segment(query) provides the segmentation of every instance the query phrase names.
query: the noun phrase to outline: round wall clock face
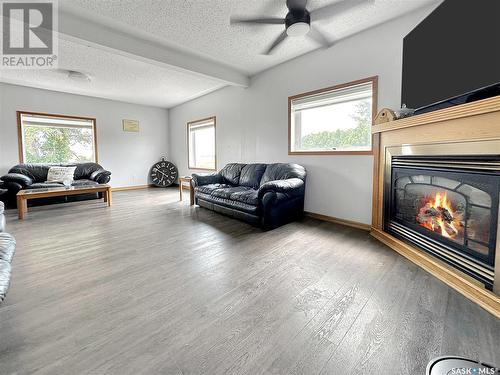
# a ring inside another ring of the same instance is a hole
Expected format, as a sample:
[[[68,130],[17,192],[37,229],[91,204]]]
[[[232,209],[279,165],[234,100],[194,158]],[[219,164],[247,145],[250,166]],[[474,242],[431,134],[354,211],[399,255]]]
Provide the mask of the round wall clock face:
[[[151,174],[150,172],[151,180],[155,186],[166,187],[174,183],[177,179],[178,173],[176,166],[170,162],[163,160],[153,165],[151,169]]]

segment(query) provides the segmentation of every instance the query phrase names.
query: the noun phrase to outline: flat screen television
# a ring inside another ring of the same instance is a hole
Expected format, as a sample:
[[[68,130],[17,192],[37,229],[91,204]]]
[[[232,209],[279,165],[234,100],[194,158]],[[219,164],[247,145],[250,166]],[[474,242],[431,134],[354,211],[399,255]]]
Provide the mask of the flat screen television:
[[[424,108],[436,103],[486,87],[490,87],[489,93],[476,95],[477,99],[482,99],[484,95],[491,96],[500,94],[500,43],[500,0],[446,0],[404,38],[403,46],[402,93],[401,104],[425,112]],[[461,103],[450,101],[434,107],[436,109]],[[466,98],[462,102],[472,100]]]

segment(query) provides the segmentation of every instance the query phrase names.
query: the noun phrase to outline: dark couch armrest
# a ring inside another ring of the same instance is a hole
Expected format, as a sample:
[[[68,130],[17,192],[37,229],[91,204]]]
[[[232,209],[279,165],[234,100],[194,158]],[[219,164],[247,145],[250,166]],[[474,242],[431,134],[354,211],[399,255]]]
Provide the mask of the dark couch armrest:
[[[105,184],[109,182],[110,180],[111,172],[103,169],[102,170],[98,170],[93,172],[90,176],[90,179],[99,183],[100,184]]]
[[[8,173],[0,178],[0,180],[5,181],[3,182],[8,183],[12,182],[17,183],[23,187],[23,188],[29,186],[33,184],[33,180],[29,177],[25,175],[17,173]]]
[[[304,195],[304,181],[298,178],[290,178],[292,179],[277,180],[269,181],[260,186],[258,193],[259,200],[268,192],[281,193],[291,195]]]
[[[222,179],[221,175],[217,173],[212,173],[214,174],[192,174],[192,179],[193,187],[201,186],[211,184],[221,183]]]

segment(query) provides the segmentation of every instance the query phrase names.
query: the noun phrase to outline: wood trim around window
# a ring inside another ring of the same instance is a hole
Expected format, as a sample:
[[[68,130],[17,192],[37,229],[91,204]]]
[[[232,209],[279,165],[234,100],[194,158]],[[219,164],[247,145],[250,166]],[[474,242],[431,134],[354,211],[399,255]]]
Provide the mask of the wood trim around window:
[[[95,163],[98,163],[98,150],[96,122],[96,118],[90,117],[81,116],[65,115],[36,112],[20,111],[16,111],[17,118],[18,138],[18,143],[19,157],[20,163],[24,163],[23,143],[21,120],[21,115],[25,114],[30,115],[50,117],[59,118],[78,119],[89,120],[93,121],[94,147]]]
[[[372,150],[362,151],[292,151],[291,144],[291,118],[292,114],[291,112],[292,100],[308,96],[320,94],[325,92],[332,91],[360,84],[371,82],[372,84],[372,125],[373,127],[373,122],[377,114],[378,96],[378,75],[345,83],[329,87],[311,91],[288,97],[288,155],[373,155],[373,148],[374,140],[372,135]]]
[[[207,171],[217,171],[217,135],[216,116],[212,116],[210,117],[204,118],[188,122],[186,126],[187,146],[187,155],[188,169],[192,170]],[[215,165],[215,169],[207,168],[200,168],[194,167],[189,164],[189,147],[190,149],[189,140],[189,135],[190,125],[195,124],[202,122],[208,121],[212,120],[214,124],[214,136],[215,156],[214,161]]]

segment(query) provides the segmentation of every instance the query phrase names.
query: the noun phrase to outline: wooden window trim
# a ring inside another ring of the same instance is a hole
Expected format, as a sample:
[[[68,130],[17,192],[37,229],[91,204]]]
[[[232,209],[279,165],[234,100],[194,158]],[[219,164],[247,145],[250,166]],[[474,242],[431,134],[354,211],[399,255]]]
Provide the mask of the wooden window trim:
[[[93,122],[94,146],[95,159],[95,163],[99,163],[98,152],[97,132],[96,123],[96,118],[83,116],[66,115],[58,114],[45,113],[41,112],[16,111],[17,118],[18,140],[18,145],[19,159],[21,164],[26,162],[24,160],[23,145],[22,124],[21,115],[29,115],[49,117],[60,118],[76,119],[89,120]]]
[[[295,95],[288,97],[288,155],[305,155],[303,156],[312,155],[373,155],[374,136],[372,136],[372,150],[356,151],[292,151],[291,137],[292,131],[291,127],[292,105],[292,100],[308,96],[320,94],[325,92],[332,91],[355,85],[372,82],[372,125],[377,114],[378,96],[378,76],[372,76],[370,77],[345,83],[333,86],[311,91]]]
[[[204,118],[188,122],[186,127],[187,145],[187,153],[188,169],[192,170],[207,171],[217,171],[217,131],[216,116],[212,116],[210,117]],[[190,150],[189,133],[191,125],[206,121],[210,121],[208,120],[212,120],[214,124],[214,136],[215,156],[214,160],[215,164],[215,168],[211,169],[212,168],[200,168],[192,166],[190,164],[189,156]]]

